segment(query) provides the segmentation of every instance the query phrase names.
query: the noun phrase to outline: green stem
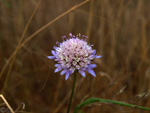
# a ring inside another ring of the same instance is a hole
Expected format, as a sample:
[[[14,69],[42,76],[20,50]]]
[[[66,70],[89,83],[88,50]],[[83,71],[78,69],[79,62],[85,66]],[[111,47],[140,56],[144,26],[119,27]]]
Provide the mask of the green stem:
[[[70,99],[68,108],[67,113],[69,113],[71,105],[72,99],[74,92],[75,85],[76,81],[77,69],[74,73],[74,79],[73,84],[72,91]]]

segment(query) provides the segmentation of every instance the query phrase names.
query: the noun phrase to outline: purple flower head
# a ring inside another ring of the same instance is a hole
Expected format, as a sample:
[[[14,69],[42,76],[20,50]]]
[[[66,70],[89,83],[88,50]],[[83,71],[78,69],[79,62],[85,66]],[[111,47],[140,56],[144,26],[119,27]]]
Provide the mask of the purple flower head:
[[[61,43],[58,44],[58,47],[54,47],[55,50],[52,50],[51,52],[53,56],[48,56],[49,59],[53,59],[58,63],[54,65],[56,66],[55,72],[57,72],[61,71],[60,75],[66,74],[65,78],[66,80],[68,79],[70,74],[74,73],[75,70],[79,70],[78,71],[84,78],[85,76],[85,71],[86,71],[95,77],[96,77],[96,75],[93,69],[94,68],[96,67],[96,64],[91,64],[92,61],[96,58],[100,58],[103,56],[94,55],[96,54],[96,50],[92,50],[92,46],[87,44],[87,42],[85,40],[81,39],[79,39],[78,36],[81,38],[87,37],[87,36],[79,34],[75,36],[70,33],[69,34],[69,38],[65,40]]]

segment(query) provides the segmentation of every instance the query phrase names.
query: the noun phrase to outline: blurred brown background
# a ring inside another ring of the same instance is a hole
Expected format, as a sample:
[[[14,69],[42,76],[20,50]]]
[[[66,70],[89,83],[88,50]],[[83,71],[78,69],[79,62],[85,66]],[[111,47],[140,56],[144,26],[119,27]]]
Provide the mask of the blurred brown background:
[[[76,35],[78,33],[84,34],[89,37],[88,42],[94,45],[93,49],[97,49],[97,54],[102,55],[102,58],[95,61],[98,66],[95,70],[97,77],[95,78],[88,74],[86,74],[86,78],[84,78],[79,74],[77,77],[77,82],[74,96],[71,108],[72,113],[75,107],[84,100],[91,97],[95,97],[125,102],[142,106],[150,107],[150,97],[149,93],[150,87],[150,0],[92,0],[81,5],[77,8],[70,12],[51,24],[40,32],[17,50],[18,43],[25,27],[39,1],[37,0],[0,0],[0,68],[1,72],[0,79],[0,93],[2,93],[8,101],[14,110],[18,109],[24,113],[65,113],[67,109],[73,80],[72,76],[66,81],[64,76],[60,76],[60,73],[54,73],[55,67],[54,68],[55,61],[47,59],[47,55],[51,55],[51,51],[55,45],[56,41],[62,42],[61,36],[67,35],[71,32]],[[23,42],[36,31],[71,8],[74,7],[83,2],[83,0],[42,0],[29,26],[22,42]],[[149,113],[147,111],[104,103],[102,104],[97,103],[84,107],[80,109],[86,113]],[[9,59],[14,51],[17,51],[10,60]],[[22,109],[22,101],[25,105],[25,109]],[[3,68],[8,63],[7,68]]]

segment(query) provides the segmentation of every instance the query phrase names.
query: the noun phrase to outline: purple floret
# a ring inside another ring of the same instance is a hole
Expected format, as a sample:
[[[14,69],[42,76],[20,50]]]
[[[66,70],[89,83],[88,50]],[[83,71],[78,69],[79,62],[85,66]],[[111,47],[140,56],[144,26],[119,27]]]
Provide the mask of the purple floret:
[[[78,71],[83,77],[87,76],[85,75],[85,71],[86,71],[92,75],[92,76],[96,77],[96,75],[93,69],[97,67],[96,64],[91,64],[92,61],[96,58],[100,58],[103,56],[94,55],[96,54],[96,50],[92,50],[92,45],[88,45],[85,39],[84,41],[83,38],[87,38],[87,36],[79,34],[75,36],[74,34],[73,36],[71,32],[69,35],[69,38],[65,40],[61,43],[57,43],[58,45],[58,47],[54,46],[54,49],[56,49],[51,51],[51,52],[53,56],[48,56],[49,59],[53,59],[58,63],[54,65],[56,66],[55,72],[57,72],[61,71],[60,75],[61,74],[62,75],[66,74],[65,77],[66,81],[68,79],[70,74],[74,73],[75,70],[79,70]],[[65,37],[66,39],[66,36],[62,37],[64,38]],[[82,39],[79,39],[80,38]]]

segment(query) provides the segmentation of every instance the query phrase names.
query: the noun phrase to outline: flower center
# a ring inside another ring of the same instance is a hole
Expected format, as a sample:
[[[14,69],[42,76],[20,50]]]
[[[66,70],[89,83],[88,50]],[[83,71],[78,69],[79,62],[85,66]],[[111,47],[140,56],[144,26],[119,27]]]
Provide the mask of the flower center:
[[[64,68],[68,68],[72,71],[74,71],[76,69],[87,68],[88,66],[94,58],[93,54],[92,56],[93,51],[91,47],[92,46],[90,46],[83,40],[78,39],[80,38],[73,38],[69,39],[65,41],[60,44],[60,48],[59,46],[56,50],[56,58],[57,60],[55,61],[59,61],[59,62],[62,66]]]

